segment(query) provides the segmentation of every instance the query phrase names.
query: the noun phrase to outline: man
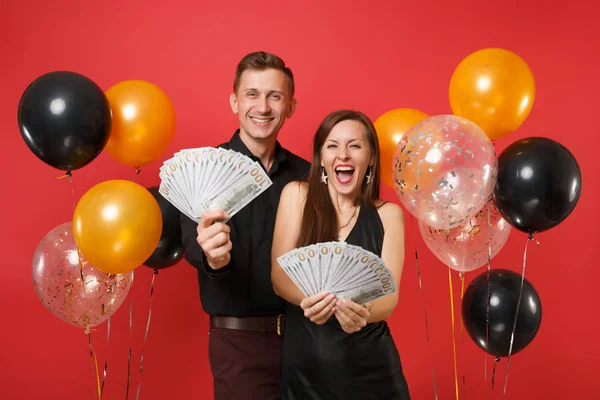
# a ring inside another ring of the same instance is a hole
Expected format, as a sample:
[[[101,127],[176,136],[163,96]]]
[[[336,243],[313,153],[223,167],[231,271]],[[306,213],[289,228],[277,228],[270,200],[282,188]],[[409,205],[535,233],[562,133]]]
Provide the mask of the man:
[[[278,56],[263,52],[247,54],[237,66],[230,104],[234,113],[238,115],[239,126],[230,141],[219,146],[247,155],[261,163],[273,183],[268,189],[238,212],[225,224],[220,222],[228,217],[221,210],[206,211],[198,225],[187,217],[182,216],[182,230],[187,262],[197,268],[202,306],[210,316],[209,349],[209,360],[214,379],[214,399],[276,399],[278,394],[282,338],[284,323],[284,301],[275,294],[270,280],[272,235],[281,191],[288,182],[303,178],[309,171],[310,163],[280,146],[277,137],[287,118],[291,118],[296,106],[294,95],[294,78],[292,72]]]

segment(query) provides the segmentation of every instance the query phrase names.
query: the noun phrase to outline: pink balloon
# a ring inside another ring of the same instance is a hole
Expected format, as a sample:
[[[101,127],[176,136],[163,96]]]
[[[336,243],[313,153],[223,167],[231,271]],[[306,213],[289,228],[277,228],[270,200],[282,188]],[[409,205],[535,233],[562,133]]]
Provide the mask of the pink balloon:
[[[451,115],[438,115],[427,119],[415,125],[403,136],[396,150],[393,163],[395,187],[399,199],[409,212],[427,225],[437,229],[448,229],[458,226],[478,212],[491,196],[497,178],[497,156],[493,145],[488,136],[474,123],[464,118]]]
[[[471,218],[455,228],[449,229],[436,229],[428,226],[419,220],[419,230],[427,246],[438,259],[451,268],[460,272],[466,272],[474,270],[487,264],[488,256],[488,242],[491,246],[491,258],[495,257],[505,244],[509,236],[512,227],[503,219],[495,205],[490,200],[490,224],[488,229],[488,219],[487,204]]]
[[[32,266],[33,284],[38,297],[47,309],[60,319],[72,325],[87,329],[98,325],[108,319],[109,314],[114,314],[126,299],[133,280],[133,272],[121,275],[113,275],[102,272],[96,269],[84,259],[78,249],[72,233],[72,222],[67,222],[56,227],[45,236],[39,244],[34,253]]]

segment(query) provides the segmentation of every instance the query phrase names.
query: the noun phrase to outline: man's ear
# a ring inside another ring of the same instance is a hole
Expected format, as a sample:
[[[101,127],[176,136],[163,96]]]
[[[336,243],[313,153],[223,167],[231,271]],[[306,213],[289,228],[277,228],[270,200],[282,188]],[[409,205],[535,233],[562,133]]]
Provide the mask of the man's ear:
[[[294,98],[290,100],[289,109],[288,108],[287,118],[291,118],[295,111],[297,102],[295,98]]]
[[[229,99],[231,108],[234,114],[236,114],[238,113],[238,109],[237,98],[235,94],[236,93],[231,93]]]

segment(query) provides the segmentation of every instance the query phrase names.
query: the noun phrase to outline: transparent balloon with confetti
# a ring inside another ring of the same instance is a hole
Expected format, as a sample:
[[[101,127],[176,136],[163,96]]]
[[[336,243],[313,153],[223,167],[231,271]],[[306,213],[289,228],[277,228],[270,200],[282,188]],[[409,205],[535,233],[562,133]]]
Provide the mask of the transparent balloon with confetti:
[[[451,115],[436,115],[416,124],[403,136],[395,151],[393,165],[395,191],[399,199],[409,212],[419,220],[435,229],[448,229],[458,226],[476,214],[490,198],[496,181],[498,164],[497,157],[493,144],[486,134],[474,123],[464,118]]]
[[[77,246],[72,233],[72,224],[70,221],[53,228],[41,241],[33,254],[32,271],[33,286],[41,302],[50,312],[63,321],[75,326],[88,330],[102,323],[118,310],[128,295],[133,279],[133,271],[120,275],[107,274],[96,269],[83,257]]]
[[[447,266],[459,272],[466,272],[475,270],[485,265],[499,253],[504,246],[511,232],[511,226],[500,214],[493,202],[489,202],[471,218],[451,229],[435,229],[419,221],[419,229],[424,242],[432,253]]]

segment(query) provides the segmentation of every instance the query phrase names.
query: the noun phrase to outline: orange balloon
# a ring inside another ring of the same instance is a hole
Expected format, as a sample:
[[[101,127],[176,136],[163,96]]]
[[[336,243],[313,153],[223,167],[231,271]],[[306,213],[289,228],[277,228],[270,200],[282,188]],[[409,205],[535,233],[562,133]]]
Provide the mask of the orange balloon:
[[[123,274],[131,271],[144,263],[152,254],[158,245],[162,231],[162,215],[158,203],[147,189],[131,181],[119,180],[109,180],[96,185],[86,192],[79,201],[74,212],[73,221],[73,234],[82,254],[94,267],[103,272],[113,274]]]
[[[477,125],[493,140],[501,138],[515,131],[525,120],[531,111],[535,97],[535,82],[533,74],[527,63],[518,55],[508,50],[497,48],[488,48],[474,52],[461,61],[452,75],[449,88],[449,101],[454,114],[468,119]]]
[[[107,90],[106,95],[110,103],[112,114],[112,126],[109,140],[105,149],[116,160],[131,167],[140,168],[158,159],[167,149],[173,139],[176,125],[175,110],[168,96],[157,85],[141,80],[129,80],[118,83]]]
[[[417,123],[428,118],[428,115],[418,110],[410,108],[397,108],[389,111],[381,115],[374,123],[378,138],[380,151],[381,171],[381,178],[383,182],[391,188],[394,189],[393,172],[393,160],[397,145],[408,130]]]

